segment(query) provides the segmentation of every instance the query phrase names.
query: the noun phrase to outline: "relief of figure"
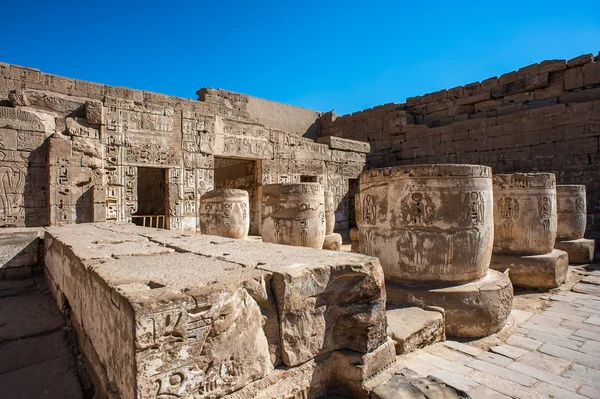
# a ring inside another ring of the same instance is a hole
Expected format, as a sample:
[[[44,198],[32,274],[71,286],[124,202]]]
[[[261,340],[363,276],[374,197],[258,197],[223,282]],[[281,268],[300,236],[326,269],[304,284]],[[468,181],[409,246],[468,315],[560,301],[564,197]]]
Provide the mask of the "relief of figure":
[[[376,215],[376,211],[374,199],[373,199],[372,195],[368,194],[365,198],[363,206],[363,220],[366,221],[375,221]]]
[[[575,207],[575,211],[578,213],[582,214],[586,213],[585,205],[583,197],[578,196],[576,200]]]
[[[550,222],[552,215],[552,207],[550,197],[545,196],[539,199],[539,204],[539,208],[538,206],[540,216],[543,225],[544,231],[547,235],[550,231]]]
[[[500,218],[503,220],[498,230],[500,236],[506,238],[513,238],[514,220],[519,218],[519,209],[520,209],[518,201],[514,198],[510,197],[499,198],[498,203],[497,202]]]
[[[485,202],[482,193],[475,192],[471,192],[468,196],[467,203],[467,217],[468,221],[476,225],[483,225],[484,223]]]
[[[436,213],[433,202],[427,194],[416,192],[406,196],[402,201],[401,210],[402,217],[406,223],[418,225],[423,224],[427,225],[431,223],[435,217]]]

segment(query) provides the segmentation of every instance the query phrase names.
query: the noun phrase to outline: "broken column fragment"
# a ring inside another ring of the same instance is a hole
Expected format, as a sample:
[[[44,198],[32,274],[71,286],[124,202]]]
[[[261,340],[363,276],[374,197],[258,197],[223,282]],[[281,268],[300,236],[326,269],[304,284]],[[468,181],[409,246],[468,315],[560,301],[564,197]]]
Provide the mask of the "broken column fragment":
[[[324,196],[323,186],[318,183],[295,183],[293,184],[271,184],[263,186],[262,191],[261,224],[262,222],[261,234],[264,242],[322,249],[326,230]]]
[[[494,190],[494,224],[495,228],[494,243],[494,251],[491,267],[500,271],[509,270],[509,275],[513,285],[526,288],[546,289],[555,288],[566,281],[569,261],[566,252],[554,248],[557,232],[556,178],[553,173],[495,174],[493,178]]]
[[[555,244],[555,248],[567,252],[570,264],[583,264],[590,263],[594,260],[595,242],[593,239],[588,239],[584,238],[586,227],[587,218],[586,197],[586,190],[585,185],[557,185],[557,239]]]
[[[442,164],[384,168],[362,172],[360,179],[360,200],[357,207],[358,237],[360,252],[379,258],[385,273],[388,305],[435,306],[445,309],[446,334],[452,336],[479,337],[495,333],[504,326],[512,305],[512,287],[506,275],[489,269],[493,240],[493,221],[491,168],[483,166]],[[473,295],[478,300],[470,300]]]
[[[200,201],[200,210],[199,214],[200,230],[203,234],[242,239],[247,238],[250,224],[249,207],[249,196],[247,191],[238,189],[214,189],[202,195]]]
[[[360,389],[368,395],[367,380],[395,362],[390,340],[386,337],[385,292],[382,269],[377,259],[356,254],[334,253],[205,235],[190,235],[123,224],[98,223],[48,229],[45,242],[46,272],[54,295],[60,303],[68,303],[81,350],[93,376],[95,386],[105,392],[117,392],[123,399],[152,397],[157,392],[164,396],[211,398],[225,397],[240,398],[256,397],[256,392],[275,392],[283,396],[305,390],[312,398],[340,389]],[[342,366],[349,372],[342,375],[330,373]]]

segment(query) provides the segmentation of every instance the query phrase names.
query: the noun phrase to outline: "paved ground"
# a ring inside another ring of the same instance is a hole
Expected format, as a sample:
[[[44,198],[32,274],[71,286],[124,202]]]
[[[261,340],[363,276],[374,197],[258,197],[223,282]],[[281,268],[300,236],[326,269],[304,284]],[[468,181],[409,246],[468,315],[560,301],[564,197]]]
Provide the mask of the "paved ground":
[[[399,369],[407,368],[423,376],[432,375],[452,386],[466,392],[473,398],[600,398],[600,266],[571,267],[569,282],[562,287],[549,293],[516,292],[515,305],[508,324],[501,332],[490,337],[469,342],[452,340],[437,344],[399,358],[400,362]]]
[[[23,280],[12,280],[0,281],[0,399],[79,399],[84,397],[78,377],[75,358],[70,351],[69,335],[63,319],[47,289],[42,275]]]

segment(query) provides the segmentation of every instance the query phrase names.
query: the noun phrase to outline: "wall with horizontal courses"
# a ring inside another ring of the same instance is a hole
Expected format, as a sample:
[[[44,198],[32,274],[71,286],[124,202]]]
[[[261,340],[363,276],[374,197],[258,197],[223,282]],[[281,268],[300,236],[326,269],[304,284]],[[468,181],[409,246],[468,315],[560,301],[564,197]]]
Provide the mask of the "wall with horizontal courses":
[[[405,104],[388,104],[343,116],[337,116],[332,112],[324,114],[321,121],[322,135],[340,137],[370,142],[372,151],[367,158],[368,168],[399,165],[437,163],[468,163],[492,166],[495,173],[547,171],[556,173],[559,184],[586,184],[588,199],[588,234],[600,233],[600,57],[587,54],[568,60],[549,60],[479,82],[407,99]]]
[[[338,229],[348,229],[350,208],[349,185],[364,169],[368,145],[341,140],[315,141],[319,113],[221,90],[205,89],[199,91],[199,101],[180,98],[121,87],[115,87],[48,74],[30,68],[0,63],[0,227],[43,226],[110,220],[129,221],[138,211],[138,167],[164,168],[167,178],[168,225],[173,229],[198,230],[199,197],[213,188],[215,157],[249,159],[257,161],[257,185],[300,181],[301,176],[312,176],[333,192],[337,202],[336,222]]]

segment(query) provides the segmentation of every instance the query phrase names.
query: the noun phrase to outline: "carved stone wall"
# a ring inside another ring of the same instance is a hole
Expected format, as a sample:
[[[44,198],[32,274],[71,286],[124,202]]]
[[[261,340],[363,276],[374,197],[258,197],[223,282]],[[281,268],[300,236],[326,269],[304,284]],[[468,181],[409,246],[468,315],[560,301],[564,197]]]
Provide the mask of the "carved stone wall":
[[[555,172],[559,184],[584,184],[587,190],[588,218],[588,230],[600,231],[600,57],[587,54],[570,60],[550,60],[527,66],[500,76],[454,88],[407,99],[405,104],[387,104],[340,117],[332,113],[323,114],[321,122],[322,135],[370,142],[372,149],[368,159],[368,169],[387,166],[440,163],[466,163],[492,166],[494,173],[541,172]]]
[[[34,69],[0,63],[0,226],[38,226],[103,221],[127,221],[139,210],[138,185],[138,167],[162,168],[166,174],[168,222],[171,229],[198,230],[199,196],[214,188],[215,156],[257,161],[255,188],[257,194],[264,183],[300,182],[301,176],[311,176],[335,193],[336,228],[347,229],[349,222],[349,179],[356,179],[363,170],[370,146],[348,140],[320,143],[315,141],[319,127],[319,116],[316,112],[224,91],[208,89],[199,91],[199,102],[119,87],[113,87],[46,74]]]

